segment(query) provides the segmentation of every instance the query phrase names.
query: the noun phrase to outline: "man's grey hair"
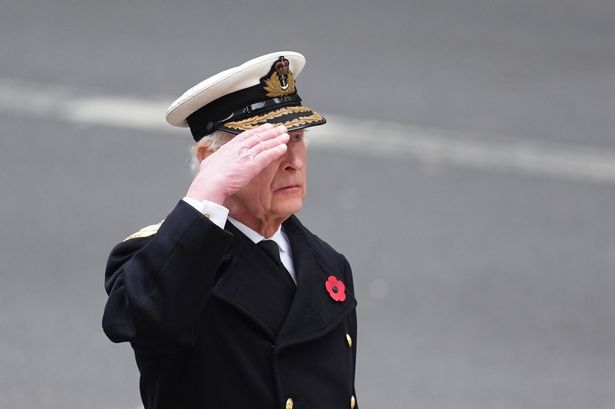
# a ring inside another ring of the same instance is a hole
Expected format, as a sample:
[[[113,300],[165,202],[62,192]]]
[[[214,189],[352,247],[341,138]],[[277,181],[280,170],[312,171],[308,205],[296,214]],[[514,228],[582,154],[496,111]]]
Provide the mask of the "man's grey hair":
[[[223,145],[227,142],[231,140],[235,135],[223,131],[217,130],[201,139],[195,144],[190,148],[190,167],[193,177],[199,172],[200,162],[197,156],[198,149],[202,146],[206,146],[208,150],[213,152],[219,149]]]

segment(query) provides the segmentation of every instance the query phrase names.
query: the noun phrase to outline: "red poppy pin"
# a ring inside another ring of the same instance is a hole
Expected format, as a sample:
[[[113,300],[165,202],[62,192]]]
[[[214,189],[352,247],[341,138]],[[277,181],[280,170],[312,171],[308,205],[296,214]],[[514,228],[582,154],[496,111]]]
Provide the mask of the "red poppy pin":
[[[345,284],[340,280],[339,280],[334,276],[329,276],[325,284],[326,289],[330,296],[334,301],[341,302],[345,301],[346,297],[345,290]]]

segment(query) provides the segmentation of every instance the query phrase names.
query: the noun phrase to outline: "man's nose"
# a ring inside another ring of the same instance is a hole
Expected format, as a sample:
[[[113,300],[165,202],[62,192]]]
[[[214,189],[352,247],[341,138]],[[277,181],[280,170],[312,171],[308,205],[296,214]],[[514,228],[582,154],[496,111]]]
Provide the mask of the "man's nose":
[[[297,149],[293,148],[292,144],[287,144],[288,148],[285,157],[285,165],[284,169],[289,170],[297,170],[301,169],[304,165],[304,158]]]

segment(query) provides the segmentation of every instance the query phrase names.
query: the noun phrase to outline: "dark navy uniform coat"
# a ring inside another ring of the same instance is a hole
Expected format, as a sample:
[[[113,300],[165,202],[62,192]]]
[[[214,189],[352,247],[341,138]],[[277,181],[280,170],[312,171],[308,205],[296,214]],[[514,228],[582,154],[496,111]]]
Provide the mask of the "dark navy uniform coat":
[[[131,342],[140,373],[140,389],[145,408],[168,409],[346,409],[356,406],[354,386],[355,374],[357,321],[351,269],[346,259],[305,228],[294,215],[282,224],[290,242],[297,281],[296,288],[286,271],[282,270],[257,246],[230,223],[222,230],[185,202],[181,201],[153,235],[125,240],[111,251],[106,271],[106,290],[109,296],[104,312],[103,329],[113,342]],[[326,290],[325,283],[330,275],[345,283],[346,299],[342,302],[335,301]]]

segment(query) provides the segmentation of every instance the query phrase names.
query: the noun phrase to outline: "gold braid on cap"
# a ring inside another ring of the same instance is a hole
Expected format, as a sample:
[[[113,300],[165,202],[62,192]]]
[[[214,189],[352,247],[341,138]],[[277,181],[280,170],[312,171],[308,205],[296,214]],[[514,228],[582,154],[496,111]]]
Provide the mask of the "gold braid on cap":
[[[289,107],[284,107],[274,111],[242,120],[225,123],[224,127],[241,131],[251,129],[263,123],[268,122],[274,124],[276,118],[287,115],[304,112],[312,112],[311,115],[299,117],[280,124],[290,127],[300,126],[323,120],[323,117],[309,108],[304,106],[291,106]]]

